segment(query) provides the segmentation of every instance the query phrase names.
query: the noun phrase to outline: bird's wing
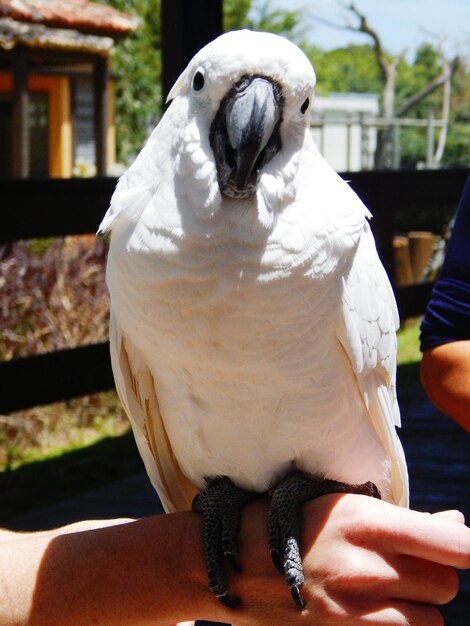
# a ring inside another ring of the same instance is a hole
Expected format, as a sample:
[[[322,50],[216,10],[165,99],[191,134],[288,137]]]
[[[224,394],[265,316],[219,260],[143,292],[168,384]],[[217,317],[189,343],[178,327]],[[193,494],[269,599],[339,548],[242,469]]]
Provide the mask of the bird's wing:
[[[396,504],[408,506],[408,480],[406,462],[401,444],[396,433],[395,427],[400,425],[400,416],[396,393],[396,353],[397,345],[396,334],[399,324],[398,312],[393,292],[387,276],[378,256],[372,234],[368,222],[364,220],[364,227],[350,272],[344,277],[342,311],[337,331],[339,339],[350,361],[356,376],[357,383],[372,423],[391,461],[392,489],[392,496]]]
[[[132,212],[137,218],[142,212],[152,198],[152,193],[149,187],[145,183],[134,185],[130,184],[127,172],[119,181],[113,194],[109,208],[102,221],[99,227],[98,235],[103,235],[110,231],[122,211]]]
[[[170,154],[172,143],[171,139],[173,130],[173,118],[171,112],[159,122],[135,160],[119,180],[114,191],[108,210],[99,227],[98,234],[104,234],[110,232],[122,218],[129,223],[137,223],[144,210],[155,196],[162,179],[165,175],[165,168],[170,167]]]
[[[163,506],[167,512],[183,511],[191,508],[192,499],[199,490],[183,473],[173,453],[160,410],[153,377],[147,365],[129,337],[123,335],[115,318],[111,314],[110,331],[111,361],[117,390],[122,403],[130,419],[137,445],[150,479],[159,496]]]

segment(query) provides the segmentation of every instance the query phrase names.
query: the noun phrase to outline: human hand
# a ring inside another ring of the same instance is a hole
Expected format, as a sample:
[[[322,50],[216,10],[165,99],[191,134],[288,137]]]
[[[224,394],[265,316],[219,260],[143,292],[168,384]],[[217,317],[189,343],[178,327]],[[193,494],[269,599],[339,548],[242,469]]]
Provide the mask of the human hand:
[[[300,612],[295,606],[283,578],[270,561],[267,538],[267,497],[245,507],[240,533],[240,558],[244,571],[230,578],[231,590],[242,598],[243,605],[235,610],[229,610],[217,601],[209,589],[204,565],[200,516],[190,512],[135,520],[87,521],[52,531],[25,534],[4,532],[0,534],[0,581],[3,592],[0,603],[0,623],[9,626],[71,623],[85,626],[98,621],[109,625],[140,624],[162,626],[193,617],[248,626],[276,626],[280,624],[322,626],[398,625],[435,626],[443,624],[435,605],[450,601],[457,592],[457,577],[453,567],[470,568],[470,530],[464,525],[461,513],[452,512],[430,515],[399,508],[376,499],[349,494],[325,496],[303,506],[302,552],[304,559],[305,583],[301,592],[307,606]]]
[[[395,626],[436,626],[444,624],[440,613],[434,605],[445,604],[454,598],[458,589],[458,578],[454,568],[470,568],[470,532],[459,512],[451,511],[431,515],[400,508],[376,499],[353,495],[324,496],[304,506],[303,519],[302,547],[305,581],[301,592],[307,606],[301,611],[295,608],[283,579],[269,561],[265,525],[261,521],[266,512],[266,503],[256,503],[245,508],[240,535],[240,560],[243,566],[243,574],[230,578],[232,592],[242,598],[243,606],[235,612],[221,608],[220,621],[233,622],[239,625],[277,626],[283,623],[291,625],[336,626],[380,625]]]

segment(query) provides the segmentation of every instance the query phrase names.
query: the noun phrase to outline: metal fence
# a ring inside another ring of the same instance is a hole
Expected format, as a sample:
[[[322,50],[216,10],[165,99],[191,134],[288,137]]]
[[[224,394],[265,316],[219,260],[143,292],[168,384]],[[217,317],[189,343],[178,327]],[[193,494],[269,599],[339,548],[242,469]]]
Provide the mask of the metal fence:
[[[435,142],[436,129],[440,129],[444,124],[443,120],[435,119],[431,113],[427,119],[405,118],[383,118],[375,117],[365,114],[357,114],[345,115],[326,112],[327,113],[315,113],[312,118],[311,128],[318,147],[321,153],[326,156],[329,148],[328,134],[332,131],[336,134],[336,139],[340,136],[340,149],[346,160],[343,167],[347,170],[368,170],[374,168],[374,155],[377,143],[377,131],[390,131],[390,162],[392,169],[399,169],[401,163],[400,140],[403,129],[410,128],[421,129],[425,136],[426,149],[422,156],[422,163],[424,168],[434,168]]]

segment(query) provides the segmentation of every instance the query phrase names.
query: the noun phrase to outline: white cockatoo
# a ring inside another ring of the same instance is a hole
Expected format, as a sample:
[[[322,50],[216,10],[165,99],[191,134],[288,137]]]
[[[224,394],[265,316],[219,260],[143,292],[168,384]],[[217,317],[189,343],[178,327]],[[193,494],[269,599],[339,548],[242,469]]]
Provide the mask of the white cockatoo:
[[[321,157],[308,127],[316,76],[306,56],[287,39],[271,34],[244,30],[224,34],[198,52],[169,93],[170,106],[133,164],[119,181],[99,232],[111,232],[107,279],[111,300],[110,351],[117,390],[131,421],[138,447],[150,478],[167,512],[194,509],[204,514],[206,558],[211,589],[225,604],[234,605],[219,556],[222,552],[235,566],[236,531],[241,505],[256,494],[269,492],[272,496],[268,525],[272,557],[284,572],[296,603],[302,605],[299,589],[303,581],[298,544],[298,508],[303,501],[334,490],[367,493],[406,507],[409,498],[405,457],[395,429],[400,423],[395,387],[397,310],[391,287],[379,259],[368,222],[370,214],[358,197]]]

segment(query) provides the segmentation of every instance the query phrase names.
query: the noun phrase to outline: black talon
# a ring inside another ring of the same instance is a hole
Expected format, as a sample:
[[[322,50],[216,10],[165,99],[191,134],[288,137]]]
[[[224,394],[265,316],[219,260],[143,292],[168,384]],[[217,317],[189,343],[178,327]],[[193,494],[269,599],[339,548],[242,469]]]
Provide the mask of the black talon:
[[[274,565],[283,574],[290,589],[293,600],[298,608],[302,609],[305,605],[300,593],[300,589],[304,582],[304,577],[301,557],[299,548],[300,530],[300,507],[302,503],[330,493],[355,493],[380,498],[380,494],[374,483],[370,482],[357,485],[351,485],[331,480],[320,480],[298,471],[295,471],[284,479],[273,491],[271,504],[268,517],[268,526],[269,548]]]
[[[284,574],[284,566],[279,551],[276,549],[271,549],[270,553],[272,561],[277,570],[282,574]]]
[[[243,505],[258,495],[236,487],[228,477],[219,477],[208,481],[207,489],[195,496],[192,506],[193,510],[203,515],[203,541],[204,553],[210,588],[219,601],[229,608],[236,608],[241,602],[239,598],[230,595],[228,583],[223,567],[224,558],[235,573],[241,570],[237,557],[236,539],[241,509]]]
[[[269,549],[272,561],[277,570],[284,575],[284,565],[282,557],[283,550],[280,533],[280,528],[277,508],[274,506],[270,506],[268,514],[268,537]]]
[[[241,602],[240,598],[236,597],[237,596],[232,596],[228,593],[225,594],[221,596],[217,596],[219,601],[228,608],[234,609],[240,606]]]
[[[241,567],[239,563],[236,555],[232,553],[224,553],[224,557],[227,562],[233,571],[238,573],[241,572]]]
[[[299,609],[303,609],[305,605],[305,604],[301,596],[299,587],[295,585],[291,587],[291,594],[294,601],[296,605]]]

